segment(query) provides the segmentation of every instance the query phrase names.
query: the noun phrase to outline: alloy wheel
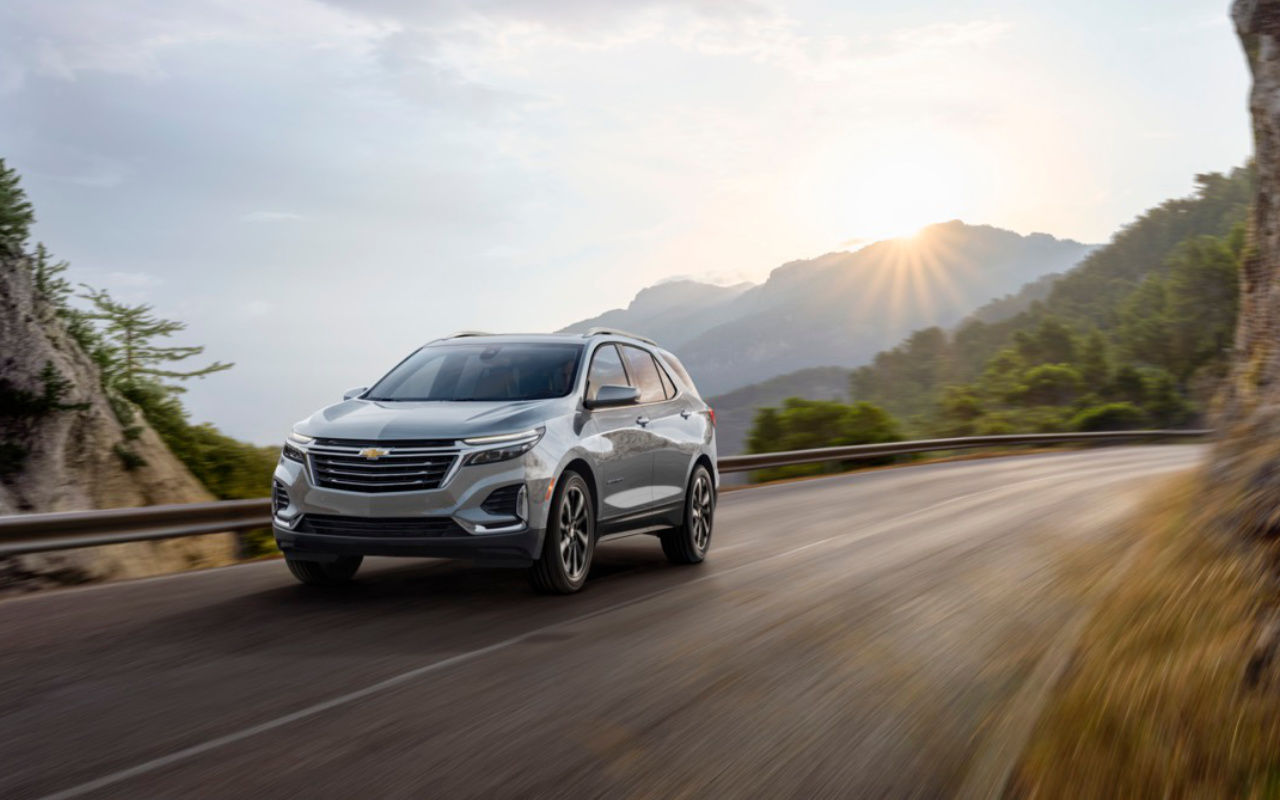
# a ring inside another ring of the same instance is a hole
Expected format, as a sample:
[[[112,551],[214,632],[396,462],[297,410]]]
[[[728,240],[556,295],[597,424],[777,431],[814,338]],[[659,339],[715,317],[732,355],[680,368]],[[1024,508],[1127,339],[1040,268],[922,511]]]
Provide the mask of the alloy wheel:
[[[589,540],[587,499],[582,488],[576,485],[570,485],[565,492],[560,505],[559,514],[559,544],[561,561],[566,575],[571,581],[577,582],[586,570]]]
[[[704,471],[697,475],[692,489],[690,526],[692,542],[700,554],[704,552],[708,546],[711,534],[714,509],[714,501],[709,478]]]

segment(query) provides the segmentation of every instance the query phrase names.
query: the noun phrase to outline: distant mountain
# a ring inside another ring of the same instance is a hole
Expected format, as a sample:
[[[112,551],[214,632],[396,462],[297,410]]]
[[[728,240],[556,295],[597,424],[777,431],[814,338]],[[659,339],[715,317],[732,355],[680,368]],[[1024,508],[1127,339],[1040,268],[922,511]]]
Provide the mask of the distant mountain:
[[[564,328],[564,332],[584,332],[593,327],[609,327],[647,335],[660,335],[663,346],[677,349],[706,331],[735,317],[732,302],[754,286],[748,282],[726,287],[689,280],[673,280],[642,289],[625,309],[614,309]]]
[[[1046,274],[1065,271],[1091,252],[1092,246],[1039,233],[1024,236],[1005,230],[953,221],[930,226],[914,237],[877,242],[857,251],[830,253],[813,259],[790,262],[775,269],[764,284],[721,287],[689,280],[666,282],[641,291],[626,309],[617,309],[567,327],[566,331],[577,331],[604,324],[652,337],[678,353],[707,397],[808,367],[858,365],[915,329],[933,325],[952,327],[990,298],[1009,294]]]
[[[991,300],[973,312],[967,319],[992,324],[1000,322],[1016,316],[1031,308],[1034,303],[1048,298],[1056,281],[1062,277],[1062,273],[1050,273],[1025,284],[1015,293]]]

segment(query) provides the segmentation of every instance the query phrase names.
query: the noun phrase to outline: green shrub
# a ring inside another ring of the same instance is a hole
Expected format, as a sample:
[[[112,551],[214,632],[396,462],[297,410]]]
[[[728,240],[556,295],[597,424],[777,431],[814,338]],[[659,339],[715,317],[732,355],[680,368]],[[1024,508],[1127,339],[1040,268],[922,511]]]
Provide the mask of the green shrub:
[[[1131,403],[1117,402],[1088,408],[1077,414],[1070,422],[1070,427],[1079,431],[1116,431],[1142,428],[1149,424],[1149,417],[1144,411]]]

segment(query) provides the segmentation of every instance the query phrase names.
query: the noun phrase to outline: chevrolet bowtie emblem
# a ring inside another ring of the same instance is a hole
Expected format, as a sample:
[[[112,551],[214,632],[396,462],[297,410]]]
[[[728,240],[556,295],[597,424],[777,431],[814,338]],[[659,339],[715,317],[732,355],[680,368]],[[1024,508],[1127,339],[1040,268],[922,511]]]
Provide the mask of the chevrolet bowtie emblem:
[[[374,447],[370,447],[359,451],[358,455],[370,460],[375,460],[389,453],[389,451]]]

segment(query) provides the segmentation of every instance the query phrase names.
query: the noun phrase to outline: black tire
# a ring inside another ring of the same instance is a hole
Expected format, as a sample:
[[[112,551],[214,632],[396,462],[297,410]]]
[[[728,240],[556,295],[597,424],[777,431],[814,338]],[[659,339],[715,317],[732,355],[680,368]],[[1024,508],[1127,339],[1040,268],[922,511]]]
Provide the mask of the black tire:
[[[350,581],[361,565],[363,556],[344,556],[332,561],[318,561],[295,559],[286,557],[287,566],[297,580],[304,584],[318,586],[338,586]]]
[[[680,564],[697,564],[703,561],[709,548],[713,528],[716,494],[714,482],[708,469],[699,463],[691,474],[686,493],[683,525],[660,536],[663,551],[670,562]]]
[[[548,523],[540,557],[530,568],[529,574],[532,585],[539,592],[550,594],[570,594],[581,589],[589,572],[595,545],[595,511],[587,483],[577,472],[566,471],[559,481],[548,517]]]

